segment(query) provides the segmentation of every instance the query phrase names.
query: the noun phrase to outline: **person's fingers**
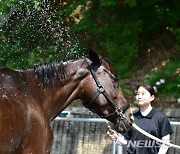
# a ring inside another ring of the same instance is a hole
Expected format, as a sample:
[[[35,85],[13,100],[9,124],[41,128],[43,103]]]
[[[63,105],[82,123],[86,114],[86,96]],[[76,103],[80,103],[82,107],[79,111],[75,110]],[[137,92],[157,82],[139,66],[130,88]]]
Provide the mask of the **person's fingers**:
[[[106,134],[109,135],[110,135],[110,132],[108,130]]]
[[[111,134],[115,134],[116,132],[114,130],[110,129],[107,131]]]
[[[115,141],[117,139],[114,137],[110,137],[110,140]]]
[[[116,140],[117,137],[116,136],[112,134],[113,135],[109,135],[109,138],[112,140]]]
[[[106,133],[104,137],[106,139],[109,137],[110,140],[115,141],[117,138],[116,131],[115,131],[111,129],[109,129]]]
[[[104,137],[106,139],[109,137],[110,133],[111,132],[107,131]]]

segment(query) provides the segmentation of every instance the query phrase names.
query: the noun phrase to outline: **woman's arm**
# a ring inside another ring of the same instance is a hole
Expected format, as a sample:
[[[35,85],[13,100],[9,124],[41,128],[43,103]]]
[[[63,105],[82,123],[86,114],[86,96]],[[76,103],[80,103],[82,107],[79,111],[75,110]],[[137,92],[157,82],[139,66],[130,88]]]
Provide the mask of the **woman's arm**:
[[[123,136],[121,134],[119,135],[118,136],[118,137],[115,143],[121,146],[124,146],[128,144],[128,140]]]
[[[166,154],[167,150],[168,150],[169,146],[162,144],[160,147],[158,154]],[[167,135],[163,137],[162,138],[163,141],[167,143],[168,142],[170,142],[170,134]]]

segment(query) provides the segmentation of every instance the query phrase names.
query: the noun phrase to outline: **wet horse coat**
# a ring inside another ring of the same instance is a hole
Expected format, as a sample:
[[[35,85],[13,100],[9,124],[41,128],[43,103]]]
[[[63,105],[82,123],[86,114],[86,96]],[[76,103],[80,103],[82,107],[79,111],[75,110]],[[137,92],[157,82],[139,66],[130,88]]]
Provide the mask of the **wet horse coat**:
[[[54,119],[59,112],[63,111],[74,99],[81,99],[85,105],[89,103],[89,101],[97,91],[97,87],[87,67],[87,62],[83,59],[79,59],[77,60],[64,62],[60,61],[56,61],[36,66],[34,69],[16,70],[5,68],[0,68],[0,154],[41,154],[50,153],[52,142],[52,134],[50,126],[50,121]],[[122,94],[115,80],[115,77],[108,63],[97,55],[90,53],[90,61],[92,61],[94,69],[98,78],[105,89],[114,102],[120,107],[127,103]],[[99,96],[89,108],[101,116],[108,115],[115,111],[104,96]],[[117,117],[110,116],[106,118],[116,124],[118,122]]]

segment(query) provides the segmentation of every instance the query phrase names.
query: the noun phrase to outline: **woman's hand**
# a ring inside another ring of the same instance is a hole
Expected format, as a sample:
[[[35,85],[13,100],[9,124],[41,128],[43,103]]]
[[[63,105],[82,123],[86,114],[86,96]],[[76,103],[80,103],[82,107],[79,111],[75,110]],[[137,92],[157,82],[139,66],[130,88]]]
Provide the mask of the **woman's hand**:
[[[110,140],[115,141],[117,141],[118,137],[118,134],[116,133],[117,132],[111,129],[109,129],[106,134],[104,138],[107,139],[109,136]]]

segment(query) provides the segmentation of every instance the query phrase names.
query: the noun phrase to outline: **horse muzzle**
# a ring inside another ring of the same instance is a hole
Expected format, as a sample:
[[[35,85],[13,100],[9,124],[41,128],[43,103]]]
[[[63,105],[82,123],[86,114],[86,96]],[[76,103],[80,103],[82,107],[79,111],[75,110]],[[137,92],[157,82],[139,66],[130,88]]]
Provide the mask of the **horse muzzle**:
[[[126,120],[121,120],[123,119],[119,120],[119,122],[115,124],[115,130],[119,133],[125,133],[132,127],[132,123]]]
[[[118,114],[118,118],[116,123],[115,126],[116,131],[120,133],[124,133],[128,131],[132,126],[132,122],[130,118],[128,118],[125,114],[126,110],[129,109],[130,105],[128,104],[124,106],[120,109],[122,110],[116,114]]]

